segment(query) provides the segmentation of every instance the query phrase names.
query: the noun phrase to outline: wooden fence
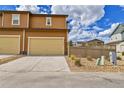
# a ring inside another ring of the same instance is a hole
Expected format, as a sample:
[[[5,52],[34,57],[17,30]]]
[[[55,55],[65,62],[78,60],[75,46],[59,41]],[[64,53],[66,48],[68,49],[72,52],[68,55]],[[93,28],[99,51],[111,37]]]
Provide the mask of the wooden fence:
[[[69,47],[69,54],[72,55],[70,54],[75,55],[78,57],[88,57],[89,56],[93,58],[97,58],[101,56],[105,56],[107,59],[109,56],[109,52],[112,51],[116,51],[116,49],[117,48],[108,46],[98,47],[71,47],[73,46]]]

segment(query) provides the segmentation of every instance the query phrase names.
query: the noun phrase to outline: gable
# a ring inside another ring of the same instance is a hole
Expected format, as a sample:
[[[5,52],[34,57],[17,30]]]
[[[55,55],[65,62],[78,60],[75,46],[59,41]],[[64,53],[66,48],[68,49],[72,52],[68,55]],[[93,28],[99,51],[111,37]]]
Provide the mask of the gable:
[[[87,42],[99,42],[104,43],[104,42],[98,39],[94,39]]]
[[[116,29],[115,29],[111,35],[112,37],[112,35],[124,32],[124,24],[119,24],[121,25],[118,25]]]

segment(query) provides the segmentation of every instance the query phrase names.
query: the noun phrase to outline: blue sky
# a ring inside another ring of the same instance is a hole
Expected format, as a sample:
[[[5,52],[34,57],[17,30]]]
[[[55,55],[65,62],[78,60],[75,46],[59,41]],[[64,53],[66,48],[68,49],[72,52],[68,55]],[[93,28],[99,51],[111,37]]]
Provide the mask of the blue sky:
[[[100,27],[105,28],[105,29],[110,28],[111,24],[113,23],[117,23],[118,22],[123,23],[124,21],[124,8],[123,7],[112,5],[114,6],[105,6],[104,10],[105,8],[105,14],[103,18],[97,22]]]
[[[97,38],[98,39],[100,39],[106,42],[108,42],[110,37],[110,35],[115,28],[116,28],[118,24],[123,23],[124,23],[124,6],[114,5],[98,6],[79,6],[81,5],[73,6],[63,6],[41,5],[31,5],[27,6],[23,5],[0,5],[0,10],[27,10],[32,12],[32,13],[51,14],[49,13],[64,14],[68,14],[69,16],[67,20],[69,21],[68,28],[72,30],[70,31],[69,36],[69,40],[78,41],[86,41]]]

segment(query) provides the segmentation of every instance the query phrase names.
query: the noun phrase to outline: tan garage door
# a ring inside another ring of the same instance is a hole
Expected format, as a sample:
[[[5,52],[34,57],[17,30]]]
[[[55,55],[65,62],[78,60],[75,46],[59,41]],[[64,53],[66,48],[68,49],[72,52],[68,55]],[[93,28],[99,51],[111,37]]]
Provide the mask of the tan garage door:
[[[0,35],[0,54],[19,54],[20,50],[20,36],[18,35]]]
[[[64,55],[64,37],[29,37],[28,40],[28,55]]]

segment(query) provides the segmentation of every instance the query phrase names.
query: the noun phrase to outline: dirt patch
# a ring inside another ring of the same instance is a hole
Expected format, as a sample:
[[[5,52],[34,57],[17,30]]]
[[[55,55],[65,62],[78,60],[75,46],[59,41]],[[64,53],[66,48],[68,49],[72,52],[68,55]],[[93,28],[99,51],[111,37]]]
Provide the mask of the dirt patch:
[[[16,55],[9,57],[0,59],[0,65],[3,64],[10,62],[19,58],[23,57],[23,55]]]
[[[66,59],[71,71],[78,72],[124,72],[124,61],[122,60],[120,61],[119,59],[117,62],[117,66],[113,66],[108,60],[105,60],[105,65],[103,66],[97,66],[96,63],[96,59],[92,59],[92,61],[87,60],[87,58],[82,58],[80,59],[81,61],[82,66],[79,67],[75,65],[75,64],[74,60],[70,60],[67,56]]]

